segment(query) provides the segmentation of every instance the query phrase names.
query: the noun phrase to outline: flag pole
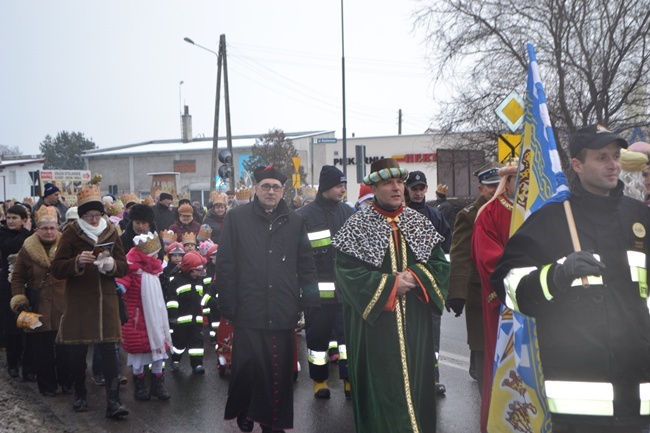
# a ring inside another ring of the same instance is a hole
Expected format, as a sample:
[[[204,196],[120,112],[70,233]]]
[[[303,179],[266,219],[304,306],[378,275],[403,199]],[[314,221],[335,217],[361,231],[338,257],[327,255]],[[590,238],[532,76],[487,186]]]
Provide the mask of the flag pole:
[[[564,200],[563,204],[570,233],[573,247],[575,252],[581,251],[581,247],[576,227],[574,218],[570,204],[569,200]],[[582,276],[581,280],[584,288],[589,288],[589,283],[587,277]]]

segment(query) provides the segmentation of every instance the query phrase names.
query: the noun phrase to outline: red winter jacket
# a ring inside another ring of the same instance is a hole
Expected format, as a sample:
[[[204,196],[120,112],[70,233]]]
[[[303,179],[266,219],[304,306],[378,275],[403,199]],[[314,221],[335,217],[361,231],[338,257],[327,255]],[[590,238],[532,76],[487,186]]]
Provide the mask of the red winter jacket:
[[[133,247],[126,256],[129,267],[129,272],[125,277],[116,279],[116,281],[124,285],[127,292],[123,295],[130,319],[122,326],[123,348],[128,353],[147,353],[151,351],[142,305],[141,290],[142,272],[146,272],[154,275],[157,275],[162,272],[162,263],[155,257],[150,257]]]

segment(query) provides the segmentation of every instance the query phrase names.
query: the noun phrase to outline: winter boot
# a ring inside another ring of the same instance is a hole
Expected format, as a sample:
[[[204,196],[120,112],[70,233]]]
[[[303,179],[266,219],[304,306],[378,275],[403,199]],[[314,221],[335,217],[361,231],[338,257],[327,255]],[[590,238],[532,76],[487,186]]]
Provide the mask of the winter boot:
[[[121,403],[119,395],[119,385],[120,385],[118,377],[115,377],[110,380],[111,381],[106,383],[106,391],[107,399],[106,412],[105,416],[108,418],[114,418],[118,419],[123,417],[129,414],[129,410]]]
[[[314,395],[316,398],[323,399],[329,399],[330,397],[330,391],[327,384],[327,381],[317,382],[319,381],[314,381],[313,387]]]
[[[150,394],[160,400],[170,400],[170,395],[164,388],[164,373],[159,373],[157,374],[151,374],[151,389]]]
[[[133,375],[134,389],[134,399],[141,401],[146,401],[150,400],[150,393],[146,386],[145,381],[145,376],[143,372],[142,374],[138,375]]]
[[[74,396],[75,400],[73,404],[73,410],[76,412],[84,412],[88,410],[87,399],[87,391],[85,385],[85,374],[83,380],[79,379],[73,383]]]

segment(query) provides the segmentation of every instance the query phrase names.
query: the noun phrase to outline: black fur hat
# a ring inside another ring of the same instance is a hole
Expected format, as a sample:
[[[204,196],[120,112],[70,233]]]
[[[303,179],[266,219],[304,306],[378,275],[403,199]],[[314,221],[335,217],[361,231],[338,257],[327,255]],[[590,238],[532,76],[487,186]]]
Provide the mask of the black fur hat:
[[[136,204],[131,207],[129,214],[129,218],[131,221],[135,220],[148,222],[149,224],[153,224],[155,219],[154,211],[150,206],[141,204]]]

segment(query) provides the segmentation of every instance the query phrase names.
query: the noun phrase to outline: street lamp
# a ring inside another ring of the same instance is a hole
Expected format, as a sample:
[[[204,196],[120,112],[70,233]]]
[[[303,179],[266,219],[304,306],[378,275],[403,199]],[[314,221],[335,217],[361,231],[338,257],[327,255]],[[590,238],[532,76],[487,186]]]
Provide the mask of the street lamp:
[[[213,133],[213,143],[211,165],[211,172],[209,184],[211,191],[216,181],[218,157],[218,131],[219,109],[219,92],[220,74],[221,70],[217,68],[216,94],[215,99],[215,107]],[[219,62],[219,54],[212,50],[196,43],[188,37],[184,37],[184,41],[211,53],[215,55]]]

